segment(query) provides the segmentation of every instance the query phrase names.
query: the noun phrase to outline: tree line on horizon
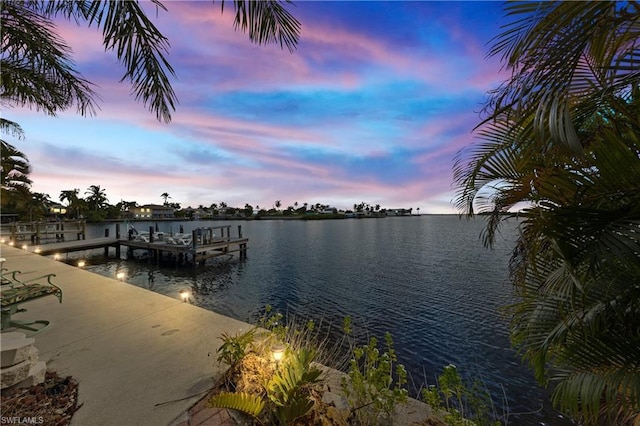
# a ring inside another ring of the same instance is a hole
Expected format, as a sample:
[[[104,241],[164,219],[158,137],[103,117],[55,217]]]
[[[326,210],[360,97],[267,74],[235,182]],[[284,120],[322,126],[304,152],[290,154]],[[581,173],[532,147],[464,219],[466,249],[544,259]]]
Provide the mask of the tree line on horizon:
[[[454,168],[457,207],[463,215],[483,214],[487,220],[483,241],[490,246],[509,210],[519,207],[520,233],[510,261],[510,276],[517,302],[504,308],[509,317],[511,344],[534,371],[539,384],[551,388],[553,406],[583,425],[634,425],[640,421],[640,52],[640,5],[636,2],[507,2],[503,9],[509,21],[494,40],[489,55],[499,56],[509,77],[490,93],[475,133],[479,141],[457,153]],[[75,71],[68,50],[50,23],[53,17],[60,16],[102,28],[106,50],[115,51],[137,96],[161,121],[169,122],[176,100],[169,77],[174,73],[165,56],[169,45],[136,2],[21,2],[1,1],[2,14],[1,101],[8,106],[27,106],[51,115],[75,106],[82,115],[95,113],[93,86]],[[294,51],[301,26],[280,2],[254,2],[234,1],[237,27],[249,32],[250,39],[261,44],[275,42]],[[2,140],[2,202],[33,203],[47,196],[29,193],[29,165],[23,153]],[[19,124],[0,117],[1,130],[19,139],[24,138]],[[100,210],[100,186],[87,195],[95,209]],[[124,26],[123,22],[135,22],[137,27]],[[158,9],[165,9],[160,1],[153,2]]]
[[[78,188],[61,191],[58,198],[60,204],[52,199],[50,195],[30,191],[29,170],[25,169],[20,173],[13,173],[3,179],[3,187],[12,188],[3,194],[1,206],[3,214],[15,215],[18,221],[36,221],[54,217],[58,219],[76,219],[81,218],[94,222],[112,219],[132,218],[134,209],[150,204],[140,204],[135,201],[126,201],[122,200],[115,204],[110,204],[105,189],[98,185],[89,186],[82,197]],[[191,218],[194,210],[198,210],[212,218],[223,216],[232,217],[237,214],[247,218],[279,215],[286,216],[326,213],[330,211],[334,214],[364,213],[369,214],[383,214],[387,211],[378,204],[373,205],[364,202],[354,203],[353,210],[339,210],[327,204],[318,203],[296,202],[282,209],[282,203],[277,199],[269,209],[247,203],[242,207],[229,206],[226,202],[215,203],[205,206],[201,204],[194,208],[182,208],[180,203],[170,202],[171,196],[165,192],[160,195],[163,206],[173,209],[176,218]],[[28,160],[24,156],[20,161],[28,165]],[[414,210],[410,207],[409,214]],[[60,212],[64,208],[64,213]]]

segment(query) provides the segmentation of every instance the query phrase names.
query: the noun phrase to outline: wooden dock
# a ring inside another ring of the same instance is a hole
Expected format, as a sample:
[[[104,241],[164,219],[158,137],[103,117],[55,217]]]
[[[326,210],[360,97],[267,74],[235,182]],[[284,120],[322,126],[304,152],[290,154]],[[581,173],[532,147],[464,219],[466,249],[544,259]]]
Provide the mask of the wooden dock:
[[[158,264],[164,259],[168,257],[174,258],[177,264],[191,264],[195,265],[202,264],[209,258],[239,253],[240,258],[246,258],[248,239],[242,236],[241,226],[238,226],[238,237],[232,237],[230,231],[231,226],[219,226],[193,230],[190,244],[179,244],[154,240],[154,229],[149,230],[149,241],[139,240],[130,232],[127,238],[121,238],[117,230],[117,237],[109,237],[107,231],[105,237],[52,243],[39,245],[35,244],[25,249],[41,255],[52,255],[87,250],[103,248],[105,256],[109,256],[109,248],[115,248],[116,257],[120,257],[122,247],[127,248],[127,258],[132,259],[136,250],[144,250],[148,255],[149,259],[155,260]]]
[[[101,248],[116,247],[119,243],[116,238],[106,237],[102,237],[100,238],[95,238],[87,240],[78,240],[37,245],[31,247],[31,251],[43,255],[51,255],[58,254]]]
[[[15,245],[22,241],[29,241],[33,244],[38,244],[53,240],[57,242],[61,241],[65,241],[67,235],[75,236],[77,240],[85,240],[86,230],[86,223],[83,219],[73,221],[64,221],[46,222],[42,221],[24,222],[16,222],[0,225],[0,240],[7,242],[13,241]]]

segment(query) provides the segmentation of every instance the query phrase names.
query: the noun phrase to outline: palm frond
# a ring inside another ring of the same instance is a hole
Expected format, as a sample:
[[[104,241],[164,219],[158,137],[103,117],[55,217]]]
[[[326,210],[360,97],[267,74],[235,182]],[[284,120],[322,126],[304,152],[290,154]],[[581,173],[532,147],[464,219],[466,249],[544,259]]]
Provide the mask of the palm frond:
[[[45,17],[24,6],[22,2],[12,1],[5,1],[0,5],[2,20],[2,34],[1,39],[2,59],[0,59],[1,89],[0,100],[3,104],[25,106],[53,115],[75,104],[81,114],[95,114],[94,99],[98,96],[93,90],[90,83],[74,71],[69,48],[55,33],[53,24]]]
[[[249,33],[250,40],[259,44],[277,43],[282,47],[286,46],[290,53],[294,51],[298,43],[301,26],[300,22],[284,7],[282,3],[294,4],[289,0],[283,2],[275,0],[254,1],[252,0],[234,0],[235,15],[234,22],[235,28]],[[222,8],[224,8],[224,1],[222,1]]]
[[[104,2],[91,2],[85,13],[85,18],[90,26],[95,24],[103,29],[104,45],[106,50],[114,50],[118,58],[125,67],[125,73],[120,81],[129,80],[132,84],[132,91],[135,95],[136,100],[141,100],[151,111],[156,113],[157,119],[169,123],[171,119],[171,112],[175,110],[177,98],[169,80],[169,75],[175,76],[174,70],[166,59],[170,46],[166,37],[162,35],[153,23],[146,15],[137,2],[132,1]],[[153,4],[159,9],[167,9],[158,1],[154,0]]]

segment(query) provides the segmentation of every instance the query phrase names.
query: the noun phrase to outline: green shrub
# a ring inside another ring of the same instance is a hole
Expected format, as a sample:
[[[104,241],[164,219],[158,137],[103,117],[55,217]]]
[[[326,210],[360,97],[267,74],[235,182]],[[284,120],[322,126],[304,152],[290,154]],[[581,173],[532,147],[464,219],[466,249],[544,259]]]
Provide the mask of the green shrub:
[[[218,355],[217,361],[226,363],[227,365],[232,366],[241,360],[245,355],[248,347],[253,343],[256,331],[256,329],[254,328],[240,335],[231,336],[224,332],[220,338],[224,342],[217,351]]]
[[[366,345],[353,347],[353,357],[349,364],[349,371],[347,376],[341,379],[342,389],[351,409],[350,417],[363,425],[377,425],[383,422],[392,422],[392,416],[398,404],[405,404],[408,398],[408,392],[405,386],[407,382],[407,374],[403,365],[397,363],[397,358],[390,333],[385,333],[386,350],[381,354],[377,346],[378,342],[375,337],[371,337]],[[345,321],[345,331],[350,331],[351,321]]]
[[[425,403],[431,406],[433,411],[442,415],[445,422],[451,426],[474,425],[501,425],[500,421],[491,420],[489,409],[492,405],[490,395],[480,381],[476,379],[471,386],[464,383],[455,365],[451,364],[444,367],[437,380],[438,386],[431,385],[422,390],[422,397]]]

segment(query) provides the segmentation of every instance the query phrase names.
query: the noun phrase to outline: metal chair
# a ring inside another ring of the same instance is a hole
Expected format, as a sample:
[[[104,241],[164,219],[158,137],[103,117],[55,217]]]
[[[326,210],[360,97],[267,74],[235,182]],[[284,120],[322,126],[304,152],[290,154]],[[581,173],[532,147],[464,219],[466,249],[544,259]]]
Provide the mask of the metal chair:
[[[18,276],[21,271],[9,271],[3,267],[1,273],[0,299],[1,311],[1,324],[0,328],[2,331],[12,328],[16,328],[29,331],[33,334],[41,332],[49,325],[49,321],[45,320],[13,320],[11,316],[17,313],[27,311],[19,306],[30,301],[53,295],[62,303],[62,290],[51,281],[55,274],[48,274],[26,280],[21,280]]]

